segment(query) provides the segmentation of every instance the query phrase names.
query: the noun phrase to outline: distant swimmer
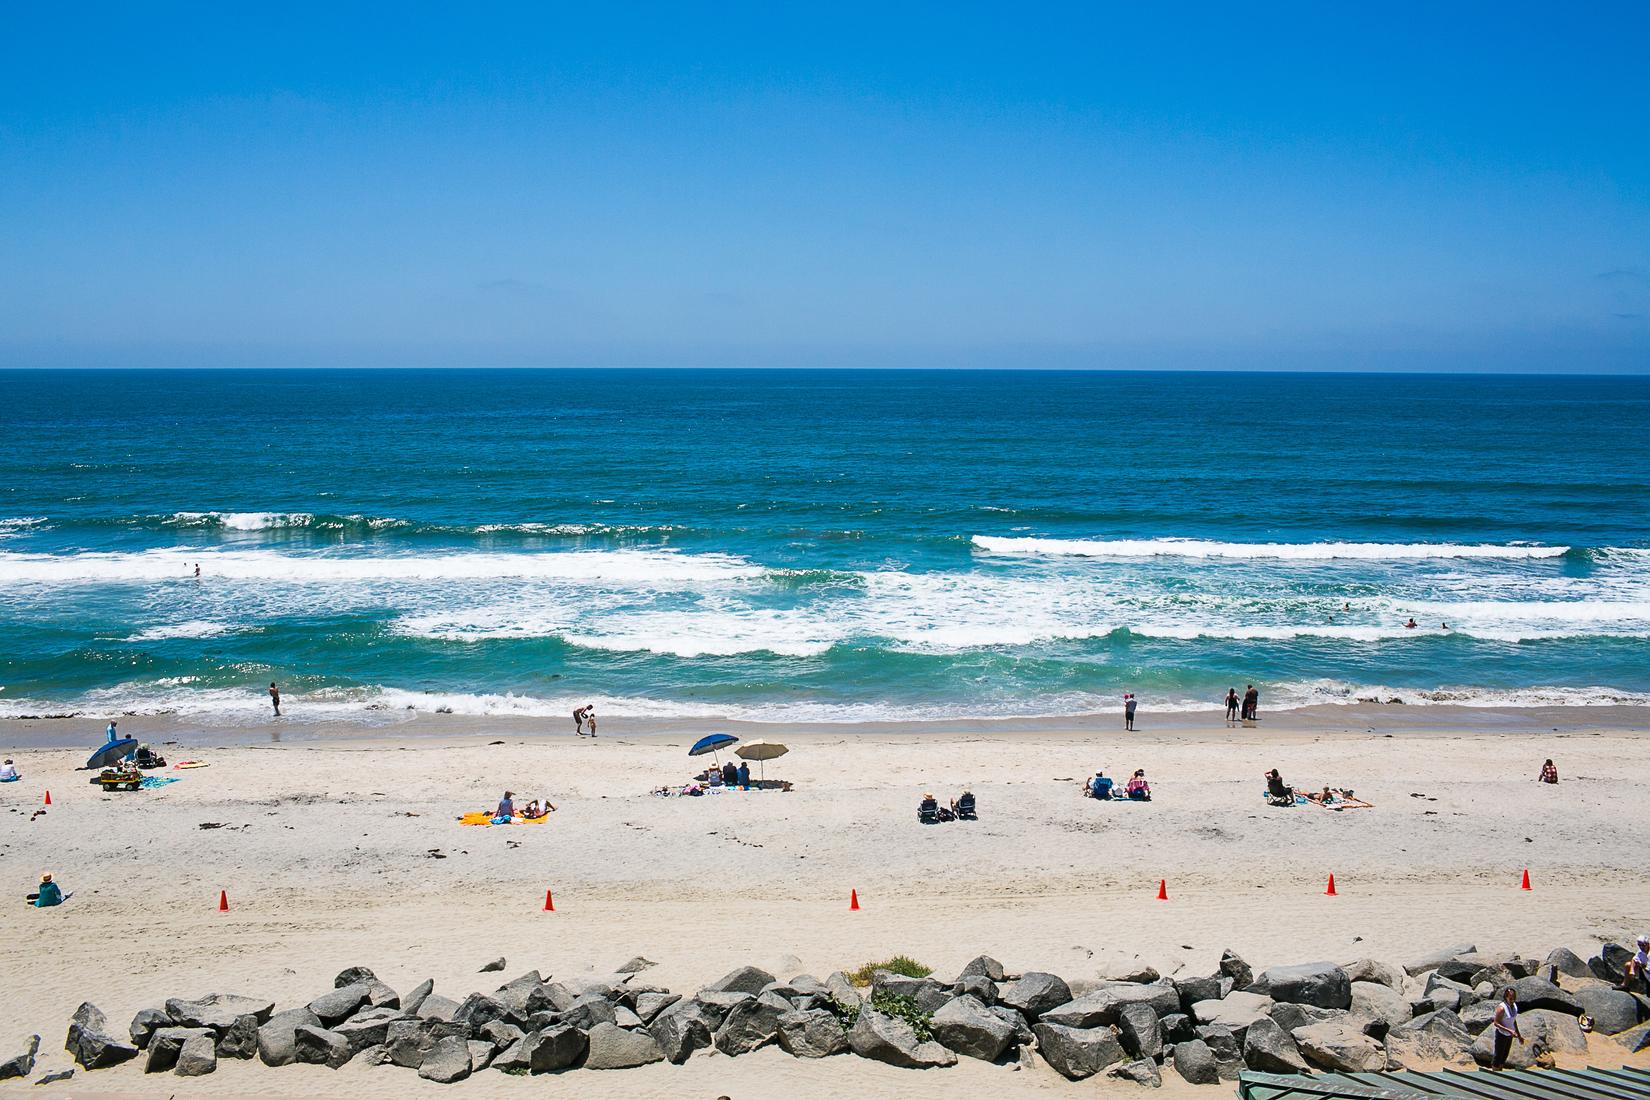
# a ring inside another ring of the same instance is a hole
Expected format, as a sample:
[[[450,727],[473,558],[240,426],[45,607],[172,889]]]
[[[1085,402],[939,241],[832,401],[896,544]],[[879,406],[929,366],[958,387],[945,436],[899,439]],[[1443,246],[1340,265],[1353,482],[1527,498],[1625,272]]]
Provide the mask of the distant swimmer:
[[[199,563],[195,563],[193,570],[193,574],[196,579],[199,579],[201,575],[201,568]]]
[[[1410,618],[1405,625],[1406,629],[1416,629],[1418,625],[1414,618]]]
[[[1349,612],[1352,610],[1349,602],[1345,602],[1347,603],[1343,603],[1343,612]]]
[[[281,716],[280,703],[280,692],[276,683],[272,681],[269,686],[268,691],[273,707],[274,716]]]
[[[1450,626],[1447,622],[1441,623],[1441,629],[1446,631],[1450,630]]]

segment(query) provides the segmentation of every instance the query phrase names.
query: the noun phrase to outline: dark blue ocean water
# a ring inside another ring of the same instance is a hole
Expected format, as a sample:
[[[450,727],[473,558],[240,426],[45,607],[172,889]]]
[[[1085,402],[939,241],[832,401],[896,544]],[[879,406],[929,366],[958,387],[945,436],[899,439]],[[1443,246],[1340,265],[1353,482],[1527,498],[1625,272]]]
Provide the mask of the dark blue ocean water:
[[[1154,708],[1209,707],[1229,685],[1256,682],[1273,705],[1381,696],[1490,703],[1650,699],[1650,379],[995,372],[593,371],[0,372],[5,419],[0,475],[0,715],[70,708],[262,714],[258,686],[281,680],[295,716],[362,715],[405,708],[558,714],[591,699],[611,713],[829,719],[1068,714],[1111,708],[1126,689]]]

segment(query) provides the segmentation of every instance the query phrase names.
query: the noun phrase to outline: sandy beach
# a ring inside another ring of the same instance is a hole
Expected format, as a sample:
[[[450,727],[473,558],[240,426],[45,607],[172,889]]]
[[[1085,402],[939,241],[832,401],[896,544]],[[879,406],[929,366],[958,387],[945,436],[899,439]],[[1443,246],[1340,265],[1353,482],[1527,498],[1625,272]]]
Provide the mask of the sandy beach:
[[[1140,959],[1167,975],[1208,973],[1225,947],[1257,965],[1370,956],[1399,962],[1446,943],[1538,953],[1562,944],[1585,954],[1603,940],[1626,941],[1650,921],[1650,886],[1629,873],[1650,818],[1640,779],[1650,765],[1645,715],[1629,710],[1484,716],[1441,708],[1353,708],[1357,713],[1279,715],[1262,729],[1228,729],[1216,721],[1140,730],[761,731],[792,749],[767,769],[796,790],[661,799],[650,790],[689,778],[692,735],[610,729],[594,741],[513,722],[426,716],[383,727],[302,724],[185,730],[163,718],[123,720],[123,731],[156,743],[169,758],[206,761],[159,790],[104,795],[77,769],[99,736],[88,720],[8,723],[0,732],[25,779],[0,789],[0,863],[17,896],[50,869],[74,896],[55,911],[12,905],[0,920],[11,975],[0,1013],[0,1042],[20,1048],[31,1031],[45,1035],[42,1070],[67,1066],[60,1037],[76,1004],[92,999],[117,1022],[169,996],[248,991],[298,1004],[325,990],[342,967],[365,964],[398,989],[434,977],[438,991],[461,997],[533,968],[555,975],[605,974],[637,954],[657,963],[647,980],[688,991],[743,963],[816,976],[904,952],[949,977],[975,954],[992,953],[1012,969],[1095,976]],[[914,1085],[913,1073],[851,1058],[809,1064],[767,1050],[742,1059],[700,1055],[685,1065],[527,1081],[489,1073],[444,1090],[406,1074],[228,1063],[209,1081],[145,1081],[138,1062],[76,1081],[72,1094],[358,1095],[546,1093],[571,1096],[892,1094]],[[1028,1095],[1074,1095],[1135,1086],[1066,1082],[1050,1071],[968,1064],[921,1080]],[[1353,787],[1373,810],[1271,809],[1261,800],[1261,772],[1276,765],[1291,784]],[[458,814],[492,806],[505,787],[558,805],[547,826],[462,828]],[[1101,804],[1078,795],[1084,776],[1145,769],[1157,797],[1149,804]],[[966,786],[978,795],[981,821],[920,827],[913,811],[924,790],[948,799]],[[1533,782],[1548,755],[1564,777],[1556,789]],[[498,955],[509,960],[503,976],[476,972]]]

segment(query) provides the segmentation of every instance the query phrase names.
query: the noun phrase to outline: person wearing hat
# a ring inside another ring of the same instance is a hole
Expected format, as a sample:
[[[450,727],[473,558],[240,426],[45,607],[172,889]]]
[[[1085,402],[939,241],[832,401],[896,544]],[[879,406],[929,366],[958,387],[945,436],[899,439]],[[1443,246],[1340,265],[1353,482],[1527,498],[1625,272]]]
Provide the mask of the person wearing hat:
[[[1624,977],[1621,989],[1631,993],[1650,993],[1650,935],[1640,935],[1636,940],[1637,951],[1624,966]]]
[[[6,758],[3,764],[0,764],[0,782],[13,782],[19,780],[20,776],[11,758]]]
[[[35,907],[48,907],[57,905],[62,903],[63,897],[61,889],[53,879],[52,874],[48,872],[42,875],[38,892],[28,897]]]
[[[1094,777],[1089,783],[1087,792],[1089,796],[1098,800],[1112,800],[1113,781],[1101,772],[1097,771]]]

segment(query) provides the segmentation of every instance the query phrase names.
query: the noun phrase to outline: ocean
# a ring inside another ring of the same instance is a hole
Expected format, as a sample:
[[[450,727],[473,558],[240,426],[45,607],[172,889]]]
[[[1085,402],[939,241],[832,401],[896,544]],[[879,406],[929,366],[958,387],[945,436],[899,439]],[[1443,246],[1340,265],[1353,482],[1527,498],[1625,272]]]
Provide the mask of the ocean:
[[[1118,709],[1123,691],[1138,694],[1143,712],[1215,709],[1228,687],[1258,686],[1264,708],[1373,699],[1487,705],[1650,703],[1650,378],[930,371],[505,370],[500,371],[0,371],[6,434],[0,450],[0,716],[171,712],[227,721],[262,719],[270,680],[281,682],[291,720],[382,719],[414,710],[556,716],[593,701],[604,716],[856,721],[1076,715]]]

